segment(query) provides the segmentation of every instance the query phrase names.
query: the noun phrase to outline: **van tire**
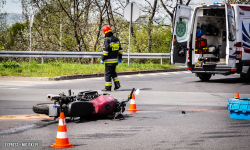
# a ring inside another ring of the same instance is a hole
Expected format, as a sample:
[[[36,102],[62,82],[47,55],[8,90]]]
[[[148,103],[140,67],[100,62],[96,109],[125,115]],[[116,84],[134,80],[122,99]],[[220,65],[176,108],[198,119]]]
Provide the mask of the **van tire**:
[[[250,66],[247,73],[240,73],[240,79],[246,81],[250,81]]]
[[[201,81],[209,81],[210,77],[211,79],[212,74],[201,74],[197,77],[199,77]]]
[[[240,78],[243,79],[247,79],[248,77],[249,76],[245,73],[240,73]]]

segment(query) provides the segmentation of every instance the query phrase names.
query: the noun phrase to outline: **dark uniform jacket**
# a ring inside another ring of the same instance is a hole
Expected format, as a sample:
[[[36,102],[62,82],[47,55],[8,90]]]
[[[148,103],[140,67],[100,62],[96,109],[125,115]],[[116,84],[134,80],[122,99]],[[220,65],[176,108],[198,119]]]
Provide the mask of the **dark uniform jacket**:
[[[121,45],[119,39],[114,36],[112,32],[110,32],[105,35],[105,37],[106,37],[104,42],[103,51],[102,59],[106,65],[111,66],[117,65],[118,63],[118,59],[122,59],[123,49],[122,51]]]

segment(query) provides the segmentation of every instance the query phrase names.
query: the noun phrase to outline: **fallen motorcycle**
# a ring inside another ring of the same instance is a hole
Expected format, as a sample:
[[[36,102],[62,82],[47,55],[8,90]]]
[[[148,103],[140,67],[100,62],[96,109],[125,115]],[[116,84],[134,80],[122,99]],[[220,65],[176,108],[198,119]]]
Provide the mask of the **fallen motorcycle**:
[[[121,101],[119,101],[108,94],[106,93],[100,94],[99,95],[97,91],[87,91],[79,92],[78,95],[71,95],[71,90],[68,90],[68,96],[67,96],[63,93],[58,94],[60,95],[48,94],[47,96],[47,100],[52,101],[54,101],[54,103],[43,103],[33,106],[33,111],[36,113],[41,114],[45,114],[51,117],[54,117],[54,119],[58,118],[60,114],[60,112],[64,112],[65,116],[68,117],[74,118],[75,117],[82,117],[90,115],[102,115],[106,116],[110,115],[114,115],[114,119],[123,117],[122,113],[125,111],[126,103],[132,98],[132,94],[134,93],[139,94],[139,90],[138,88],[135,92],[135,88],[133,88],[127,100]]]

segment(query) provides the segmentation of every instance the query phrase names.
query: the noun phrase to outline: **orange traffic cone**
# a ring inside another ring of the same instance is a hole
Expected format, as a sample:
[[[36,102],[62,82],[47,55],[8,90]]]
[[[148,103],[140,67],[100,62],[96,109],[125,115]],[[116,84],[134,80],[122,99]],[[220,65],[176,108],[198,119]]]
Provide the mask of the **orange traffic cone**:
[[[236,93],[236,94],[235,98],[239,98],[239,93]]]
[[[136,108],[135,97],[133,93],[132,96],[132,100],[131,98],[130,108],[126,111],[135,112],[140,110]]]
[[[64,112],[61,112],[60,115],[59,123],[58,128],[57,134],[56,141],[52,146],[51,144],[51,147],[58,148],[70,148],[75,147],[70,143],[69,142],[68,137],[66,124],[65,119]]]

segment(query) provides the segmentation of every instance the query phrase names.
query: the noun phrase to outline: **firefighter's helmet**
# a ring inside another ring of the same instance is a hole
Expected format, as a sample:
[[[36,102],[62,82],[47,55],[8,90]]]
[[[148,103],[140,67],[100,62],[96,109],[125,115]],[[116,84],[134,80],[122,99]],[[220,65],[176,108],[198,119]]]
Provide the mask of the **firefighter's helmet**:
[[[104,26],[103,29],[103,33],[105,34],[109,32],[112,32],[111,28],[108,26]]]

